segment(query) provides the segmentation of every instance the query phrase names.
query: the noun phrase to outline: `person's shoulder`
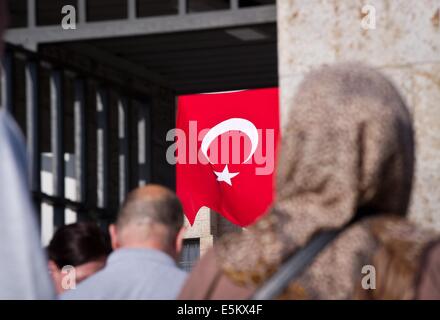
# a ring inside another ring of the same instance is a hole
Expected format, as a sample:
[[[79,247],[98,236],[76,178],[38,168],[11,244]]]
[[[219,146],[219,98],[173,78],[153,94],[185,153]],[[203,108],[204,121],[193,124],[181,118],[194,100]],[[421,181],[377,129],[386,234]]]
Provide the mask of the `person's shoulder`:
[[[428,299],[440,299],[440,240],[430,245],[425,255],[424,261],[422,265],[419,284],[418,291],[418,297],[425,300]]]
[[[60,300],[85,300],[92,299],[92,296],[94,296],[93,290],[97,287],[94,285],[95,281],[95,280],[91,278],[89,278],[78,284],[75,287],[68,289],[62,293],[59,297]]]
[[[184,282],[188,276],[188,273],[184,270],[178,267],[179,266],[175,264],[173,265],[169,265],[162,269],[162,272],[167,275],[165,276],[168,278],[174,283]]]
[[[106,291],[105,287],[111,284],[105,268],[79,283],[74,287],[65,291],[65,292],[60,295],[60,300],[76,300],[101,299],[100,294],[101,290]]]
[[[216,256],[215,249],[211,248],[204,254],[192,270],[187,278],[177,299],[205,299],[209,294],[210,288],[213,282],[214,282],[220,271],[217,261]]]
[[[179,280],[185,281],[188,276],[188,273],[185,271],[181,269],[176,266],[176,268],[175,273]]]

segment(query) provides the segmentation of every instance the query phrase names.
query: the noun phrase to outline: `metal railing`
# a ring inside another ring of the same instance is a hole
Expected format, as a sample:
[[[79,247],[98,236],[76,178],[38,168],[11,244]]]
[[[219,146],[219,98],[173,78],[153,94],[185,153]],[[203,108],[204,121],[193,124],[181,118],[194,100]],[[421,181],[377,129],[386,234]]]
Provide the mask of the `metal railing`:
[[[240,0],[230,0],[228,5],[220,10],[213,9],[200,12],[191,12],[188,0],[177,0],[175,13],[147,16],[143,17],[138,15],[139,2],[135,0],[127,0],[125,9],[120,10],[127,13],[125,18],[119,18],[117,23],[109,18],[101,21],[89,21],[87,9],[89,0],[78,0],[76,6],[78,28],[73,32],[61,29],[61,10],[59,23],[55,25],[38,25],[37,0],[27,0],[26,11],[26,25],[10,29],[6,35],[7,41],[17,44],[25,44],[30,48],[40,43],[51,43],[63,41],[69,41],[113,37],[118,37],[187,31],[202,30],[216,28],[226,28],[257,24],[272,23],[276,21],[276,4],[272,4],[249,6],[240,6]]]
[[[86,69],[78,68],[61,63],[55,59],[13,45],[7,44],[2,63],[1,82],[1,105],[15,117],[25,135],[28,148],[30,186],[35,200],[37,212],[40,212],[42,202],[53,207],[54,227],[64,225],[65,209],[69,208],[77,213],[79,219],[95,218],[105,224],[112,220],[120,203],[130,188],[147,183],[151,181],[151,97],[149,93],[133,85],[135,81],[118,80],[116,76],[111,76],[111,71],[94,74]],[[75,200],[66,196],[65,183],[65,153],[74,155],[74,180],[76,183]],[[43,153],[50,153],[52,157],[51,174],[52,178],[52,193],[46,192],[42,189],[41,176],[42,171],[41,160]]]

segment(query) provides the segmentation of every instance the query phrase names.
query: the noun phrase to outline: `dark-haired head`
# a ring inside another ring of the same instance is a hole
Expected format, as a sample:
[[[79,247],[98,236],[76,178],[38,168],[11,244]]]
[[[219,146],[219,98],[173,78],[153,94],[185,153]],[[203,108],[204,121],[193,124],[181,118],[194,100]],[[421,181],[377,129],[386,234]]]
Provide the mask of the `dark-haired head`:
[[[60,227],[55,233],[47,248],[49,259],[49,267],[58,292],[63,292],[61,282],[63,274],[62,270],[66,267],[75,267],[76,282],[80,282],[102,268],[105,264],[106,258],[110,250],[109,246],[106,242],[103,234],[95,222],[79,222]]]

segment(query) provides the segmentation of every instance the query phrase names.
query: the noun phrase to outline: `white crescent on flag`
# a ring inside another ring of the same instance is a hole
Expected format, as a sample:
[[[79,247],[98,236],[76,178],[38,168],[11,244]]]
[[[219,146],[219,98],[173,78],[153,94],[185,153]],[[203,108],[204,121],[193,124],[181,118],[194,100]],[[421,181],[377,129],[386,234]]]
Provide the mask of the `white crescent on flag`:
[[[250,121],[242,118],[231,118],[221,122],[210,129],[205,136],[202,141],[201,150],[204,155],[208,160],[211,163],[207,154],[210,145],[216,138],[225,133],[229,131],[238,131],[242,132],[248,136],[250,140],[251,144],[251,150],[249,154],[243,163],[245,163],[251,159],[256,150],[258,146],[259,140],[258,131],[254,124]],[[214,171],[217,176],[217,181],[222,181],[232,186],[231,179],[240,173],[230,173],[227,164],[222,172],[218,172]]]

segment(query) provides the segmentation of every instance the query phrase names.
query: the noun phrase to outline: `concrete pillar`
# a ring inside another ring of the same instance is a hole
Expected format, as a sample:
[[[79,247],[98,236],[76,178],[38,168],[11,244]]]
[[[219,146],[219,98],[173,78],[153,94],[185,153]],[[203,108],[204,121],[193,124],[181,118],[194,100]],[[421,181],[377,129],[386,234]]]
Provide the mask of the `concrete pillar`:
[[[279,0],[277,5],[279,68],[279,84],[281,91],[281,121],[284,125],[285,115],[291,107],[290,103],[297,86],[307,71],[322,64],[353,60],[367,63],[379,68],[394,81],[409,105],[414,118],[416,133],[417,153],[416,174],[410,213],[410,217],[420,223],[440,230],[440,2],[436,0],[353,0],[349,1],[331,0]],[[376,29],[366,29],[363,23],[375,13]]]

